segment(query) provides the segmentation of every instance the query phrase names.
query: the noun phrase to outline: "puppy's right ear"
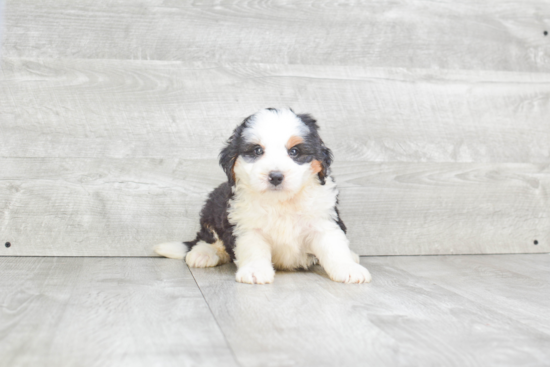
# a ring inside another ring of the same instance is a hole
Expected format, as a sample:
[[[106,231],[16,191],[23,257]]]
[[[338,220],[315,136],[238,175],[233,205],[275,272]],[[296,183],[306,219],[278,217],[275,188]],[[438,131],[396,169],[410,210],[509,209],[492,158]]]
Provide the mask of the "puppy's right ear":
[[[242,138],[241,134],[247,121],[247,119],[234,130],[232,136],[227,140],[226,145],[221,151],[219,155],[219,163],[222,168],[227,176],[229,185],[234,187],[235,181],[234,166],[239,154],[239,148],[241,145]]]

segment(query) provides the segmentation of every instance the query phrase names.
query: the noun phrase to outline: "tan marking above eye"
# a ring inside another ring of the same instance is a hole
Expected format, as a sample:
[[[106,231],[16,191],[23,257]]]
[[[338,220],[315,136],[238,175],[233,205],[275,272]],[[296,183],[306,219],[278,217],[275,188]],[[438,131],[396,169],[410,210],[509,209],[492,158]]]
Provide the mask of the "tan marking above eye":
[[[321,172],[322,168],[322,164],[321,162],[317,160],[313,160],[311,163],[311,167],[314,173],[318,173]]]
[[[296,145],[302,143],[304,139],[298,136],[291,136],[287,142],[286,147],[288,149],[290,149]]]

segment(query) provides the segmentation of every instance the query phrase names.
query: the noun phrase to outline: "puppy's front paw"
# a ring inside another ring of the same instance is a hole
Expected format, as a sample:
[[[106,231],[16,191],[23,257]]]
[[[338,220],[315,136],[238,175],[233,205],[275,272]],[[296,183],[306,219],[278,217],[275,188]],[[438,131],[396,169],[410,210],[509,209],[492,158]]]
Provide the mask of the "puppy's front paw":
[[[359,255],[358,255],[354,252],[350,250],[350,252],[352,259],[355,263],[360,263],[360,259]]]
[[[371,281],[372,277],[368,270],[359,264],[350,262],[350,263],[339,264],[333,265],[325,268],[329,276],[333,281],[347,283],[367,283]]]
[[[271,264],[261,265],[250,264],[239,268],[236,274],[236,279],[238,282],[252,284],[265,284],[272,283],[274,279],[275,272]]]

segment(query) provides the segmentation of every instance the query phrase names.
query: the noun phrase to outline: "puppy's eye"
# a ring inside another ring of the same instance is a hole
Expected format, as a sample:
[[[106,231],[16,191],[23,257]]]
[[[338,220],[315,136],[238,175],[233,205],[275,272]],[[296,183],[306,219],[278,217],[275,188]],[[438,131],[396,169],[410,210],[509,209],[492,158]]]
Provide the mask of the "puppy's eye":
[[[293,147],[295,148],[291,148],[288,153],[289,155],[289,156],[293,157],[297,156],[299,152],[297,148]]]
[[[254,153],[259,156],[260,154],[261,156],[264,152],[262,148],[258,146],[258,147],[255,148]]]

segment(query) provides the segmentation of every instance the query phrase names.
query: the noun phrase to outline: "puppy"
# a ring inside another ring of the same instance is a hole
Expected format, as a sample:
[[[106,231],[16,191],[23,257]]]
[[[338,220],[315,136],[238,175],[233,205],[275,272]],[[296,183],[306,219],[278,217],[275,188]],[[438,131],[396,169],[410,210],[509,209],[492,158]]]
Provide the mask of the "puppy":
[[[296,114],[290,109],[280,109],[268,108],[246,118],[235,130],[220,154],[219,161],[227,176],[227,181],[211,192],[201,212],[200,229],[194,241],[186,242],[170,242],[157,245],[154,250],[162,256],[185,260],[190,267],[212,267],[234,261],[238,268],[236,280],[243,283],[264,284],[274,282],[275,269],[284,270],[306,269],[319,262],[332,280],[345,283],[363,283],[372,280],[369,271],[359,264],[359,257],[350,250],[345,227],[337,209],[338,190],[330,174],[332,153],[324,144],[318,133],[319,128],[315,120],[308,114]]]

